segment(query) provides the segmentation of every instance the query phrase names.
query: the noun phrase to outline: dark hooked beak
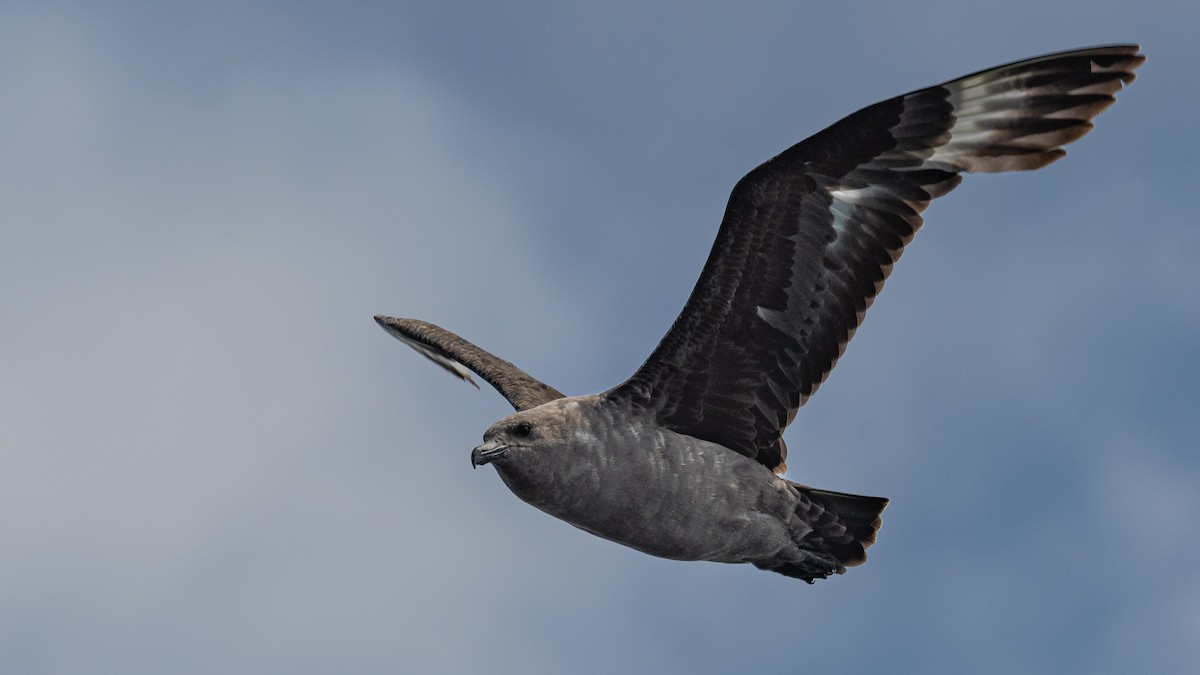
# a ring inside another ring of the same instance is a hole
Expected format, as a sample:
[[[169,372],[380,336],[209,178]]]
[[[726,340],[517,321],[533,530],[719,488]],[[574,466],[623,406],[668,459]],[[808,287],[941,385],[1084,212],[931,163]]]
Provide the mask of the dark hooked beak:
[[[510,447],[500,442],[494,440],[485,443],[473,449],[471,456],[472,468],[490,463],[503,454]]]

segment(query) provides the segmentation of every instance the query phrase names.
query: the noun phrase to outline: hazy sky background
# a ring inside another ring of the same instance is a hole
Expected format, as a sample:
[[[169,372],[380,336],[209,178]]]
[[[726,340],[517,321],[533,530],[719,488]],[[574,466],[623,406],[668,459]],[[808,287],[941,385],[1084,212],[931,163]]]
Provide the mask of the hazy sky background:
[[[793,672],[1200,672],[1200,227],[1192,201],[1200,184],[1198,3],[939,2],[773,3],[369,3],[3,3],[0,10],[0,673]],[[468,454],[488,424],[510,410],[499,394],[462,385],[387,336],[370,319],[376,312],[429,319],[461,333],[571,394],[599,391],[629,376],[667,329],[699,273],[733,183],[754,165],[859,107],[1005,61],[1073,47],[1138,40],[1151,60],[1065,160],[1036,173],[973,177],[936,205],[837,370],[789,431],[791,478],[814,486],[893,498],[869,564],[812,586],[745,566],[661,561],[582,533],[517,501],[489,468],[471,472]]]

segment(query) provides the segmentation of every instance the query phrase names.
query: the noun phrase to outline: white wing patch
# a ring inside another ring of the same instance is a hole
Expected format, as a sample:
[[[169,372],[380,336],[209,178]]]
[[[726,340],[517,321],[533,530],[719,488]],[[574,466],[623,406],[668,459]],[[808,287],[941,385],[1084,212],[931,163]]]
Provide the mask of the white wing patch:
[[[831,190],[829,193],[833,199],[830,205],[830,210],[833,216],[831,225],[839,238],[846,232],[846,223],[854,221],[854,208],[867,197],[881,193],[877,188],[869,187],[855,189],[841,189]]]

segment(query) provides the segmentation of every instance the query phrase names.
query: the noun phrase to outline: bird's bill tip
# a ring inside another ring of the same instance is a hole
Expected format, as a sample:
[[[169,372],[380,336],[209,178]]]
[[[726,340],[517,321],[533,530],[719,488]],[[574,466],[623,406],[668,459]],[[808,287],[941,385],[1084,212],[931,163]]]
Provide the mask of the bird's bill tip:
[[[502,455],[510,447],[497,441],[489,441],[474,448],[471,453],[471,460],[473,468],[490,463]]]

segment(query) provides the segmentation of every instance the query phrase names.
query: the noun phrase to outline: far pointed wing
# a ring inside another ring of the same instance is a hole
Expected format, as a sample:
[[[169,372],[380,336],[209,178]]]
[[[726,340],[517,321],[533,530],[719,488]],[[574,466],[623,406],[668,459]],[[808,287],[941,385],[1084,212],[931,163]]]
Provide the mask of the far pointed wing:
[[[1038,169],[1066,154],[1061,147],[1092,130],[1090,120],[1114,101],[1114,93],[1134,79],[1133,70],[1145,60],[1134,44],[1058,53],[994,68],[869,106],[845,118],[754,169],[736,184],[713,248],[699,280],[680,316],[644,365],[630,379],[607,394],[644,407],[666,428],[725,445],[781,473],[785,468],[784,428],[832,370],[906,245],[923,222],[920,214],[932,200],[956,187],[961,173]]]
[[[411,319],[376,316],[375,319],[384,330],[431,360],[452,374],[478,387],[467,370],[473,371],[495,388],[519,411],[565,396],[555,389],[537,380],[512,364],[476,346],[453,333],[428,322]]]

